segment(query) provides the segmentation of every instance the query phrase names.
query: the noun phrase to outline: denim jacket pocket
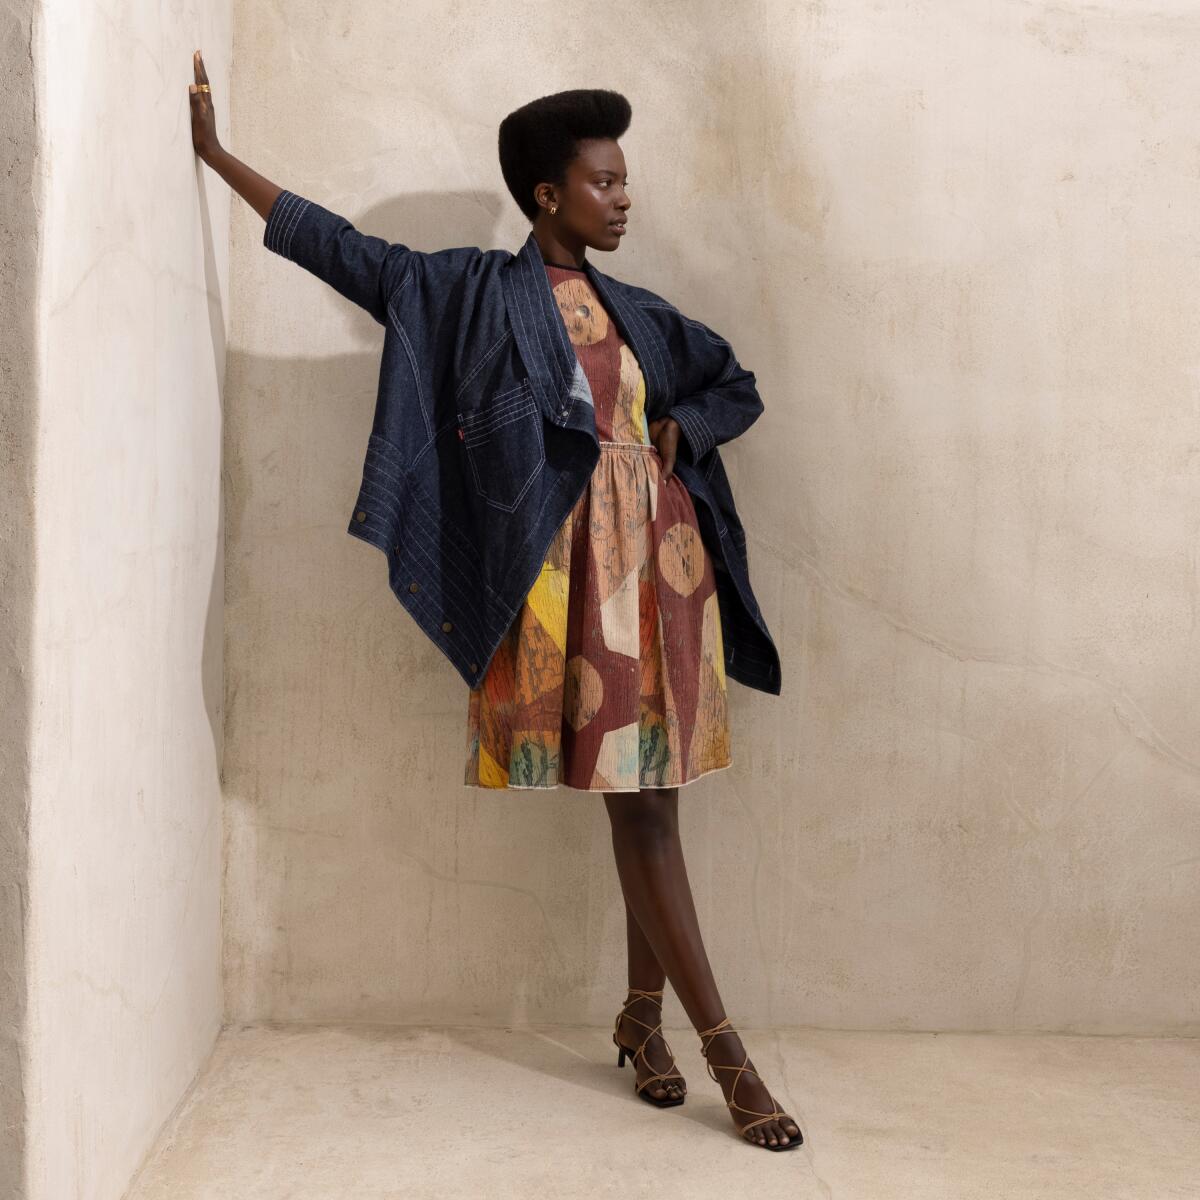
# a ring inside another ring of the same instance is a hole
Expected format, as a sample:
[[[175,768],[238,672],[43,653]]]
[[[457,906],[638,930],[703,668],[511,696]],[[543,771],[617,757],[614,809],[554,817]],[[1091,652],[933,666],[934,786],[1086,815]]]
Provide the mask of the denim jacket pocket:
[[[525,380],[514,388],[492,397],[478,410],[459,414],[459,428],[476,490],[483,500],[496,508],[512,511],[519,505],[545,464],[543,418],[529,381]]]

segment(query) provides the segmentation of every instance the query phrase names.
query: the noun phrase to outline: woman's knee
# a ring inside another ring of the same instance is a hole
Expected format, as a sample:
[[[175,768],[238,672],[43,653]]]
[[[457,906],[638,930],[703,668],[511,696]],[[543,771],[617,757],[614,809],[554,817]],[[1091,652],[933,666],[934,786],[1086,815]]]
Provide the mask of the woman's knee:
[[[644,789],[637,793],[605,793],[606,805],[615,834],[637,837],[640,841],[672,838],[678,835],[677,789]]]

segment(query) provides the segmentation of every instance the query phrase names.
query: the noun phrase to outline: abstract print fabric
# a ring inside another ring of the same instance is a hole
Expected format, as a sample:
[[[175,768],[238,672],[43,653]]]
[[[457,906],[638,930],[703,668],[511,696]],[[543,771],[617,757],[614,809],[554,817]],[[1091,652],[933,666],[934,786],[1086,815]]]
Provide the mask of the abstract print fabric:
[[[662,480],[660,455],[650,439],[645,410],[645,382],[636,360],[581,269],[546,264],[549,282],[592,393],[600,456],[590,481],[551,542],[538,577],[492,659],[482,682],[468,693],[466,785],[489,788],[569,788],[597,792],[680,786],[731,764],[723,644],[713,564],[700,535],[691,496],[676,475]]]

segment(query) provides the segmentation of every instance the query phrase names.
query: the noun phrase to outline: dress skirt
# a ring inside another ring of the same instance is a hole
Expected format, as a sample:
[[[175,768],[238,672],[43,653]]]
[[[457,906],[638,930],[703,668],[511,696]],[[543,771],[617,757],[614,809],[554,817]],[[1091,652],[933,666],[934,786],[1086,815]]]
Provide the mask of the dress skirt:
[[[680,785],[731,764],[723,648],[713,565],[702,542],[691,497],[677,475],[661,480],[659,451],[651,444],[601,441],[599,460],[590,482],[554,538],[536,582],[497,651],[482,683],[469,691],[466,784],[494,788],[552,788],[559,784],[588,791],[627,791]]]

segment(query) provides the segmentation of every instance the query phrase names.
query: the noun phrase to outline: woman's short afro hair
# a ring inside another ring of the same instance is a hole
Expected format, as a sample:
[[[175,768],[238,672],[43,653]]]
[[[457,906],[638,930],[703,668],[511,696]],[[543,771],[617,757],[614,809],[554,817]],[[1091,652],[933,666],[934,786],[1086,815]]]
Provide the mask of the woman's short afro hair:
[[[627,131],[631,118],[631,105],[624,95],[607,89],[572,89],[541,97],[509,113],[499,125],[498,146],[501,169],[505,182],[518,205],[532,223],[540,210],[532,192],[538,183],[565,184],[567,166],[578,154],[578,141],[592,138],[619,138]]]

